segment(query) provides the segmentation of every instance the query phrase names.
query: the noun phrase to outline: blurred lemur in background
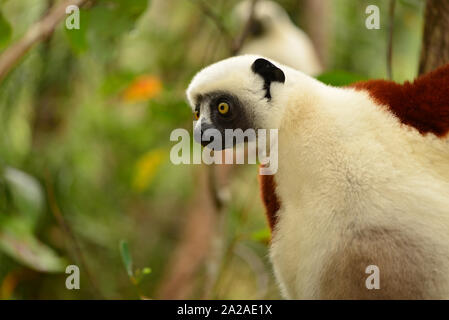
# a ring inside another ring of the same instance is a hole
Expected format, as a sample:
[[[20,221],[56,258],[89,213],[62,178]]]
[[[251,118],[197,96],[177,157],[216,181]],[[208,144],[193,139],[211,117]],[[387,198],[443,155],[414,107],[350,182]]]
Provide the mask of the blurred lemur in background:
[[[264,0],[257,0],[254,7],[253,21],[250,26],[249,35],[238,54],[257,54],[269,58],[313,76],[320,74],[323,70],[317,54],[312,42],[305,32],[300,29],[293,23],[285,10],[278,4],[272,1]],[[239,3],[234,10],[234,17],[238,20],[239,24],[243,26],[250,15],[252,4],[252,0],[246,0]]]

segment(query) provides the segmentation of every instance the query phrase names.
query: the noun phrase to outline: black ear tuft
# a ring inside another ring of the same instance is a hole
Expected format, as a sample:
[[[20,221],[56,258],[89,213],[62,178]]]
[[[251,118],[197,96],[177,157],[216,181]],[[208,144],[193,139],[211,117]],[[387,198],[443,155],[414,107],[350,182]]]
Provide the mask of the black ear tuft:
[[[269,61],[260,57],[259,59],[255,60],[251,68],[253,72],[261,76],[264,80],[264,88],[266,92],[265,98],[271,99],[270,86],[272,81],[284,83],[285,81],[285,77],[284,72]]]
[[[271,81],[269,82],[275,81],[283,83],[285,82],[285,76],[282,70],[277,67],[269,61],[265,59],[261,58],[259,58],[253,63],[252,68],[253,72],[254,72],[260,75],[266,80]]]

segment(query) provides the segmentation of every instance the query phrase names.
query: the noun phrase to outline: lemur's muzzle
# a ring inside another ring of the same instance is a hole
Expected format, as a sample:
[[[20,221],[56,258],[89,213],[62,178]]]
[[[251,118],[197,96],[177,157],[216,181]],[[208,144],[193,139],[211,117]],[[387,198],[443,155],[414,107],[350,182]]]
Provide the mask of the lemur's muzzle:
[[[215,136],[219,133],[221,137],[221,134],[212,124],[206,123],[201,123],[201,125],[196,126],[195,130],[194,131],[194,140],[198,143],[205,147],[207,146],[215,150],[222,150],[223,146],[222,142],[218,141],[215,141]]]

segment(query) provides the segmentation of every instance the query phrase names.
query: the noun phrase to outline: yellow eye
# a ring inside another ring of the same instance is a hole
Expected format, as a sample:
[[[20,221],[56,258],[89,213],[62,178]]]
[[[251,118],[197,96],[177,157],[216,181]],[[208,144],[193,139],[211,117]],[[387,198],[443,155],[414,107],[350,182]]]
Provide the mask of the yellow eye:
[[[195,111],[194,112],[193,117],[194,115],[194,120],[197,121],[198,120],[200,116],[200,112],[197,110]]]
[[[228,113],[229,109],[229,104],[225,102],[221,102],[218,106],[218,110],[221,114],[225,115],[224,114]]]

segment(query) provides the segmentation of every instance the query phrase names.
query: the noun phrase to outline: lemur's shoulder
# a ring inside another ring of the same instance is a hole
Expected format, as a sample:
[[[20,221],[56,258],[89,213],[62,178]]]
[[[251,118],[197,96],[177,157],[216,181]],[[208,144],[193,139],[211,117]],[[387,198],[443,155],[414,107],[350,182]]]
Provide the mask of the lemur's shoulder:
[[[366,90],[377,103],[385,106],[404,124],[414,127],[422,134],[432,133],[439,137],[447,137],[449,130],[449,64],[448,64],[419,77],[412,82],[407,81],[402,84],[384,80],[373,80],[355,83],[349,86],[357,90]]]

